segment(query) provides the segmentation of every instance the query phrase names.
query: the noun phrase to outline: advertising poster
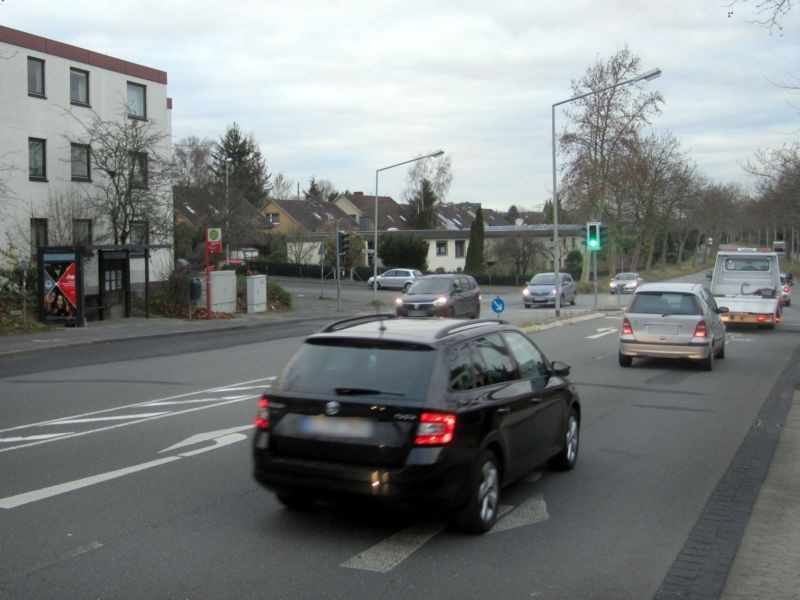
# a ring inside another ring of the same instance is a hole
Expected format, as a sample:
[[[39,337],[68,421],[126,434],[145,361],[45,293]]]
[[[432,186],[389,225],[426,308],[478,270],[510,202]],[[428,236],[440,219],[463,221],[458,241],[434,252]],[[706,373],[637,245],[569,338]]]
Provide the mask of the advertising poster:
[[[39,260],[40,302],[39,310],[42,322],[49,323],[82,324],[83,320],[82,309],[82,289],[80,255],[75,252],[53,252],[45,250],[40,253]]]

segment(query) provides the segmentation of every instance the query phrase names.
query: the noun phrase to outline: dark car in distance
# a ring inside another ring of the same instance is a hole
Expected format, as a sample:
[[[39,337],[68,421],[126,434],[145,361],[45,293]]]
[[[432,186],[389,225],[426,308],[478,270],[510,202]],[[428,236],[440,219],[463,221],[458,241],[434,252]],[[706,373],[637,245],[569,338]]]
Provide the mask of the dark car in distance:
[[[439,317],[478,318],[480,314],[481,291],[476,281],[472,276],[463,274],[436,274],[425,276],[417,279],[396,302],[396,315],[404,317]]]
[[[571,470],[578,457],[581,409],[577,392],[568,379],[569,365],[549,361],[529,338],[515,326],[499,320],[403,319],[390,315],[371,315],[341,320],[308,337],[260,402],[252,448],[255,480],[272,491],[287,508],[305,508],[317,500],[373,499],[395,508],[420,508],[449,516],[464,530],[478,534],[490,530],[497,520],[502,488],[543,463],[555,470]]]

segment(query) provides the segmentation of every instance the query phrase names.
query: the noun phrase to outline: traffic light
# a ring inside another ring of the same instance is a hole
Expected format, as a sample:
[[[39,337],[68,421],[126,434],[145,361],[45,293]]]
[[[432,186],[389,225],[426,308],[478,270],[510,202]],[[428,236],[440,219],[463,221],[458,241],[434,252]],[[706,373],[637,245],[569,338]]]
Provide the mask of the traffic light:
[[[349,233],[340,231],[338,233],[338,252],[341,254],[347,253],[350,247],[350,242]]]
[[[601,225],[599,235],[599,248],[602,248],[606,246],[608,242],[608,229],[606,225]]]
[[[601,223],[594,221],[586,223],[586,243],[588,251],[598,251],[601,246],[601,239],[600,235]]]

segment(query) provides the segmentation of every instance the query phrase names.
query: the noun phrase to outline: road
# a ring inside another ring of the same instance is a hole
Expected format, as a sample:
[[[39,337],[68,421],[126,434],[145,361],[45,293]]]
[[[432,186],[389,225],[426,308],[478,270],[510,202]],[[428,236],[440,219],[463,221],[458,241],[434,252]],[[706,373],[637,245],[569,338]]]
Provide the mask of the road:
[[[461,598],[652,598],[676,559],[705,505],[750,430],[756,425],[759,411],[799,348],[800,311],[790,306],[776,331],[746,330],[729,332],[726,356],[709,374],[687,364],[653,360],[622,370],[617,365],[618,313],[532,334],[549,358],[569,362],[584,405],[582,446],[578,466],[568,474],[537,471],[504,491],[505,515],[492,533],[480,537],[464,536],[437,520],[361,507],[324,506],[307,513],[286,511],[251,478],[248,439],[257,401],[306,332],[301,325],[274,335],[263,329],[146,341],[139,340],[36,355],[36,361],[8,362],[0,381],[0,533],[4,542],[0,564],[0,598]]]

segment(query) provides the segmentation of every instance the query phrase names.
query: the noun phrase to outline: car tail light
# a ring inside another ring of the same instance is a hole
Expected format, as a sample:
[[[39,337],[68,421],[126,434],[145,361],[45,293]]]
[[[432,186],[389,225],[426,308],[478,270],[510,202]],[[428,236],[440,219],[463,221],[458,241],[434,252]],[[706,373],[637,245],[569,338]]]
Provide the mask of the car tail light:
[[[633,335],[633,331],[632,328],[631,323],[628,318],[624,318],[621,331],[622,335]]]
[[[422,413],[417,428],[417,433],[414,444],[417,445],[442,445],[450,443],[452,441],[457,417],[453,414],[439,413]]]
[[[693,336],[699,338],[706,338],[708,334],[707,327],[705,322],[706,321],[702,320],[697,323]]]
[[[790,290],[789,286],[784,286],[783,291],[783,292],[787,294],[791,291]]]
[[[269,411],[269,398],[263,394],[258,404],[258,412],[256,417],[254,420],[254,424],[257,429],[264,430],[270,430]]]

